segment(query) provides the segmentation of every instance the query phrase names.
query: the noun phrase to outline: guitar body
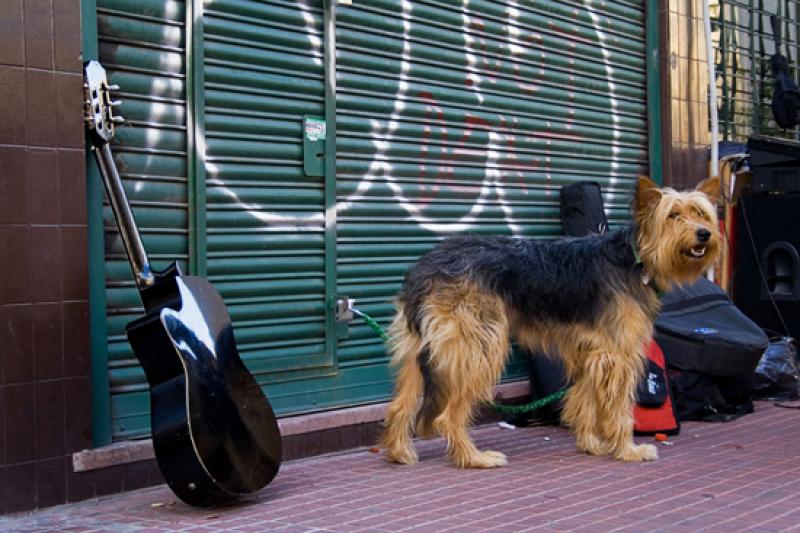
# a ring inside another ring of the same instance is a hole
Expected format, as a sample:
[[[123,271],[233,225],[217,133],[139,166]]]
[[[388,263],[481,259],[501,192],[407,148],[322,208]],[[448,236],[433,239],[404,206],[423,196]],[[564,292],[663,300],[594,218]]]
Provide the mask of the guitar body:
[[[152,436],[157,462],[171,490],[187,504],[205,506],[224,502],[255,491],[269,483],[278,472],[282,454],[280,434],[275,416],[268,401],[240,358],[235,344],[231,322],[223,301],[212,285],[203,278],[177,275],[177,269],[170,275],[161,277],[155,285],[141,292],[148,314],[127,326],[128,339],[147,376],[150,387]]]

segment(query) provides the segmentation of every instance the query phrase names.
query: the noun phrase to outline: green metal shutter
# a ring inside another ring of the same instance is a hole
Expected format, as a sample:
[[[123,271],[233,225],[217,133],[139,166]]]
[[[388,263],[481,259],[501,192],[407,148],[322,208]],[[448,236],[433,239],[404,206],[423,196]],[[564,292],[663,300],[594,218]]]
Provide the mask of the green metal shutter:
[[[205,163],[207,276],[222,293],[232,317],[240,353],[280,415],[386,399],[392,385],[384,364],[354,366],[337,361],[337,330],[332,319],[334,299],[333,230],[327,226],[335,219],[333,186],[336,168],[327,168],[324,176],[309,175],[304,166],[304,117],[326,117],[325,13],[322,0],[245,2],[233,0],[205,2],[203,17],[203,64]]]
[[[332,372],[333,352],[326,349],[324,176],[305,176],[303,162],[303,116],[324,116],[323,34],[321,0],[309,2],[215,0],[206,4],[203,19],[206,206],[207,220],[207,274],[224,298],[233,320],[239,352],[260,383]]]
[[[148,250],[158,267],[173,257],[209,278],[222,293],[234,321],[238,348],[280,414],[385,400],[392,384],[383,343],[358,319],[350,325],[348,338],[337,341],[330,314],[334,292],[354,298],[358,307],[387,324],[405,270],[445,235],[464,232],[553,237],[561,232],[557,194],[561,185],[588,178],[601,182],[611,224],[625,221],[632,178],[647,167],[646,66],[643,3],[630,1],[584,2],[469,2],[370,0],[336,5],[336,79],[336,134],[336,164],[327,177],[306,175],[303,168],[303,117],[326,115],[323,13],[321,0],[206,0],[193,37],[190,107],[194,109],[197,145],[187,157],[184,3],[149,0],[97,0],[101,55],[114,81],[123,87],[123,113],[131,122],[120,130],[114,146]],[[149,429],[147,383],[124,337],[124,325],[142,311],[112,219],[107,211],[108,327],[114,439],[147,435]],[[508,375],[520,375],[525,367],[512,365]],[[190,221],[189,204],[197,209]]]
[[[627,1],[581,2],[414,1],[373,0],[337,6],[337,199],[338,203],[337,268],[339,292],[355,298],[357,306],[387,325],[393,312],[390,300],[399,290],[404,272],[421,255],[446,235],[461,232],[546,237],[562,234],[558,207],[560,186],[579,180],[600,181],[611,225],[618,225],[628,217],[628,203],[633,177],[647,169],[646,59],[644,2]],[[354,323],[349,339],[339,346],[339,364],[378,365],[386,360],[382,344],[366,326]]]
[[[114,96],[123,102],[121,112],[128,122],[117,129],[112,147],[146,250],[157,269],[176,258],[185,272],[188,258],[187,179],[185,111],[184,36],[184,6],[182,2],[157,0],[97,0],[99,58],[109,72],[111,82],[122,87]],[[144,374],[131,350],[124,333],[125,324],[142,314],[143,310],[112,213],[106,203],[104,210],[106,241],[106,293],[109,372],[113,439],[144,435],[149,427],[149,395]]]

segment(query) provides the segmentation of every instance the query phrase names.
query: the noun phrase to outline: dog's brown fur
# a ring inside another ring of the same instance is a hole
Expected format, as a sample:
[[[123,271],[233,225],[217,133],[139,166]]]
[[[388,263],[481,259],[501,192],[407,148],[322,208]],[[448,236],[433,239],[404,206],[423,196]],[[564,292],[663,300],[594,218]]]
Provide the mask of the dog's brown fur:
[[[461,468],[488,468],[506,465],[505,455],[495,451],[478,451],[467,432],[477,402],[490,400],[493,388],[500,376],[513,338],[525,349],[560,354],[572,385],[564,401],[562,418],[575,434],[579,450],[595,455],[609,455],[625,461],[656,460],[658,451],[652,445],[634,445],[632,410],[636,384],[643,371],[643,345],[651,338],[653,321],[659,309],[658,295],[642,282],[665,288],[693,281],[713,264],[721,244],[715,208],[709,197],[717,198],[718,179],[704,180],[695,191],[680,193],[670,189],[660,189],[648,178],[640,178],[634,205],[633,236],[641,258],[640,272],[631,278],[635,254],[630,250],[630,266],[612,264],[628,282],[599,304],[598,316],[569,322],[544,315],[530,317],[504,293],[489,289],[481,276],[470,268],[461,276],[427,274],[414,295],[405,291],[398,304],[398,311],[390,330],[392,361],[398,370],[394,397],[388,407],[381,444],[389,461],[407,464],[418,462],[412,439],[420,396],[425,392],[425,400],[415,428],[420,436],[442,435],[448,442],[447,454]],[[690,249],[698,246],[700,228],[710,233],[703,257],[690,257]],[[564,246],[585,246],[587,241],[573,240]],[[528,265],[528,271],[536,272],[538,267]],[[541,275],[554,276],[552,270]]]

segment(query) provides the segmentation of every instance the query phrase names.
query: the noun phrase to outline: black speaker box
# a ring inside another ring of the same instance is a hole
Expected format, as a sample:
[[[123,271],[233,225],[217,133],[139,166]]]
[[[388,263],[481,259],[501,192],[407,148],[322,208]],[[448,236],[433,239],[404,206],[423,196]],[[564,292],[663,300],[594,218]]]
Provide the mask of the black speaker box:
[[[740,310],[761,327],[782,334],[786,333],[784,323],[790,335],[800,339],[800,193],[759,193],[750,191],[742,193],[736,212],[736,229],[734,249],[733,300]]]
[[[748,148],[750,155],[750,165],[753,171],[751,187],[753,192],[789,192],[800,193],[800,142],[793,140],[772,137],[753,135],[748,140]]]

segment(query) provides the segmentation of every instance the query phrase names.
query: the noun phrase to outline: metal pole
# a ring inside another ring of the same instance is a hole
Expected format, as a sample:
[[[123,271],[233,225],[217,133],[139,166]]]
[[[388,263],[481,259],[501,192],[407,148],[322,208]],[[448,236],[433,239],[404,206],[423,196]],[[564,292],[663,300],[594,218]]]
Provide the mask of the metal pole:
[[[714,63],[714,51],[711,33],[710,13],[709,6],[709,0],[703,0],[703,15],[706,43],[707,63],[709,82],[709,104],[711,119],[711,137],[710,176],[717,176],[719,173],[718,156],[718,146],[719,128],[717,110],[717,98]]]

